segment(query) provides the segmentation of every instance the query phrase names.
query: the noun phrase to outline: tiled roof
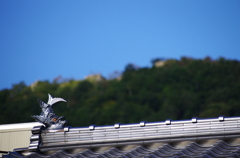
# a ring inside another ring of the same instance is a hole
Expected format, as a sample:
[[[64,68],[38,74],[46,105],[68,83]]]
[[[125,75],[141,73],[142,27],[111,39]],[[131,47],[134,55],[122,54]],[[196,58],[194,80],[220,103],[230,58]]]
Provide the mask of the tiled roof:
[[[240,117],[231,117],[227,118],[223,117],[208,119],[200,119],[194,118],[190,120],[176,121],[167,120],[164,122],[155,122],[153,123],[141,122],[138,124],[125,124],[127,125],[116,124],[112,126],[92,126],[80,128],[64,128],[64,130],[40,130],[42,134],[34,134],[31,139],[34,140],[33,145],[30,145],[31,149],[37,148],[41,151],[45,151],[63,149],[80,148],[86,148],[108,146],[114,146],[134,144],[143,145],[151,143],[155,143],[166,142],[164,143],[179,141],[184,141],[188,140],[192,141],[206,139],[219,139],[234,138],[239,135],[240,127]],[[41,135],[41,140],[40,145],[36,145],[36,141],[39,137]],[[33,133],[36,133],[39,129],[36,127],[33,131]]]
[[[190,120],[185,120],[175,121],[167,120],[163,122],[153,122],[155,123],[141,122],[138,124],[127,124],[123,125],[118,123],[112,126],[96,126],[92,125],[88,127],[75,128],[67,127],[61,130],[43,130],[42,126],[37,126],[32,129],[32,135],[30,139],[30,145],[28,149],[21,149],[12,153],[10,153],[4,157],[10,156],[14,157],[14,154],[18,154],[18,156],[33,157],[240,157],[240,117],[225,117],[221,116],[217,118],[205,119],[200,119],[194,118]]]
[[[135,147],[132,149],[125,151],[120,148],[116,147],[111,147],[110,149],[100,152],[95,151],[92,149],[85,149],[81,151],[76,153],[72,153],[68,151],[64,150],[59,150],[55,152],[48,155],[38,152],[33,152],[25,156],[27,158],[47,158],[60,157],[60,158],[64,157],[85,158],[89,157],[94,158],[109,158],[113,157],[120,158],[125,158],[140,157],[145,158],[150,157],[148,158],[165,157],[193,157],[199,158],[208,157],[217,157],[221,158],[232,157],[240,157],[240,145],[230,145],[224,141],[220,140],[212,145],[208,146],[201,145],[195,142],[191,142],[183,148],[177,148],[167,143],[162,145],[157,148],[153,149],[141,145]],[[25,157],[20,152],[16,151],[15,152],[11,152],[6,156],[2,156],[8,158]]]

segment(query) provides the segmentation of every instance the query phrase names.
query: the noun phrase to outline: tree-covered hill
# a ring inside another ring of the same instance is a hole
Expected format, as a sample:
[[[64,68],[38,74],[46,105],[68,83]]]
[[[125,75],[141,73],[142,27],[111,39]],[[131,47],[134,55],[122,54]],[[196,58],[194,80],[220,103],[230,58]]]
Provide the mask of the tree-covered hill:
[[[59,116],[65,116],[71,126],[88,126],[92,124],[101,125],[107,125],[117,123],[136,123],[142,121],[163,121],[166,119],[190,119],[193,117],[205,118],[210,117],[216,117],[220,115],[231,116],[240,116],[240,62],[235,60],[227,60],[223,58],[216,60],[212,60],[208,57],[201,60],[191,59],[183,57],[181,60],[153,60],[153,66],[150,68],[137,68],[133,65],[129,64],[120,78],[108,80],[102,79],[99,80],[89,79],[78,81],[74,80],[59,82],[40,81],[35,83],[30,86],[26,86],[23,82],[15,85],[10,89],[0,90],[0,124],[28,122],[34,122],[30,115],[39,115],[41,110],[36,99],[38,98],[47,103],[48,97],[48,93],[55,97],[60,97],[66,99],[68,103],[59,103],[54,106],[55,113]]]

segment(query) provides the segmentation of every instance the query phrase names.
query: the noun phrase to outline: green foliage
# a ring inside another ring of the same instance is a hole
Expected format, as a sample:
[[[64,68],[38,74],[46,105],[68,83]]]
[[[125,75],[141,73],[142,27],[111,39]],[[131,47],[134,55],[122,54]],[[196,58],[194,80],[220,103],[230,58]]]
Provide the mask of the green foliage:
[[[220,115],[231,116],[240,116],[240,62],[238,61],[221,58],[214,60],[208,57],[202,60],[183,57],[181,60],[165,60],[163,66],[158,67],[154,66],[150,68],[138,68],[132,64],[128,64],[120,79],[93,81],[88,80],[74,81],[75,80],[60,82],[39,81],[28,87],[23,82],[13,85],[12,89],[7,89],[0,91],[0,124],[35,121],[29,116],[37,114],[40,114],[41,110],[36,99],[38,98],[46,102],[48,98],[47,93],[53,94],[52,96],[64,98],[69,102],[65,103],[60,103],[54,107],[55,113],[59,116],[65,116],[71,126],[88,126],[92,124],[101,125],[107,125],[117,123],[136,123],[142,121],[162,121],[166,119],[171,119],[175,120],[184,119],[190,119],[193,117],[216,117]]]

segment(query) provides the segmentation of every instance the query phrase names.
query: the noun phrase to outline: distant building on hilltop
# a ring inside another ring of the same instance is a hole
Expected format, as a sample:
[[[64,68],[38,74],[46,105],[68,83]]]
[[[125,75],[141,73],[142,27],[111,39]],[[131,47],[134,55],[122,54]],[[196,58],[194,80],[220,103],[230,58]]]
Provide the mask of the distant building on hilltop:
[[[154,64],[155,67],[160,67],[164,66],[165,62],[166,61],[156,61]]]
[[[106,79],[100,74],[91,74],[93,75],[89,75],[85,77],[85,79],[90,81],[97,82],[105,81]]]
[[[153,66],[157,67],[161,67],[164,66],[165,62],[166,61],[162,58],[155,58],[157,59],[152,59],[152,61],[151,61]]]

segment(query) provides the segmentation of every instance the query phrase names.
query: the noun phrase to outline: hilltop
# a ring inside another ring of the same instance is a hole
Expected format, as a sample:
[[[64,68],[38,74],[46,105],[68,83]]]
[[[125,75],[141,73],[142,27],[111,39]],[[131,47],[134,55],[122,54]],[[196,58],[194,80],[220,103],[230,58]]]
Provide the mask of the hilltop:
[[[192,59],[183,57],[179,60],[154,60],[151,68],[138,68],[131,64],[127,65],[125,70],[119,78],[108,80],[99,75],[95,76],[89,76],[84,80],[65,80],[61,82],[38,81],[31,86],[26,86],[23,82],[14,85],[11,89],[7,89],[0,91],[0,124],[28,122],[33,122],[31,115],[40,114],[41,110],[36,99],[38,98],[46,102],[48,93],[55,97],[61,97],[68,101],[67,103],[60,103],[54,107],[55,113],[59,116],[65,116],[71,126],[88,126],[92,124],[101,125],[113,124],[117,122],[124,123],[134,123],[142,121],[159,121],[167,119],[189,119],[193,117],[198,117],[202,118],[211,117],[216,117],[220,115],[231,116],[240,116],[240,62],[235,60],[229,60],[222,58],[213,60],[208,57],[204,59]]]

